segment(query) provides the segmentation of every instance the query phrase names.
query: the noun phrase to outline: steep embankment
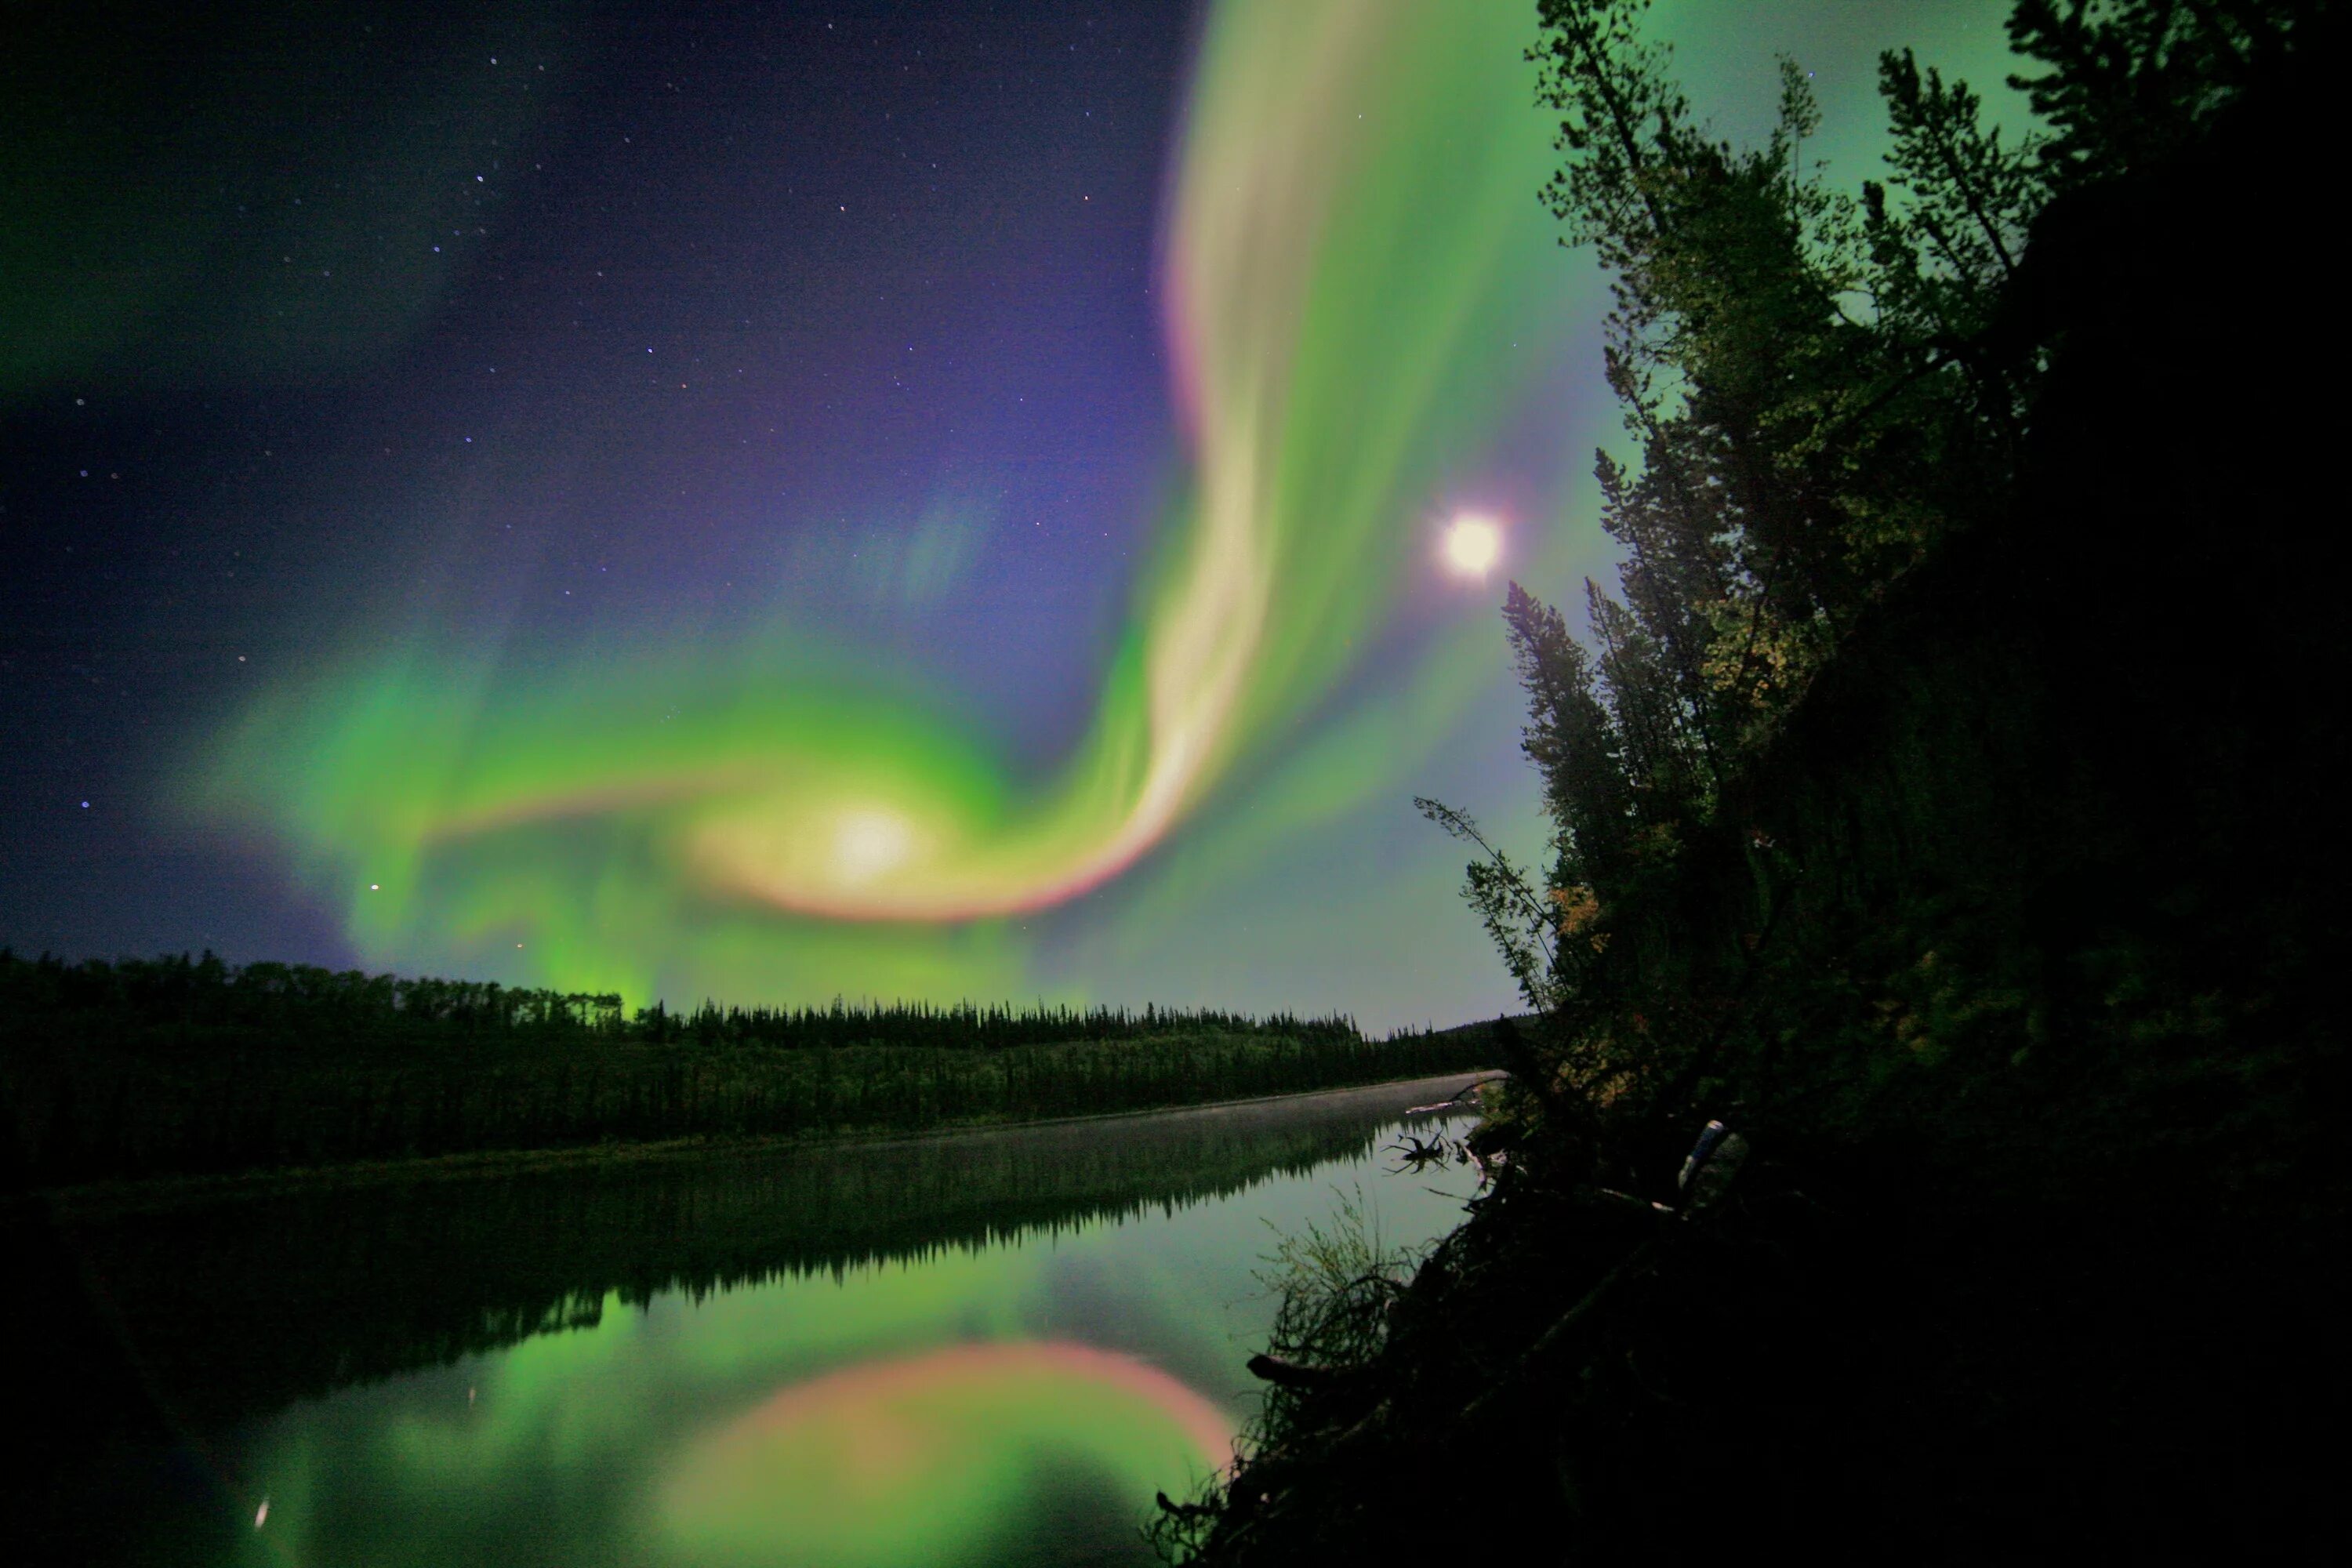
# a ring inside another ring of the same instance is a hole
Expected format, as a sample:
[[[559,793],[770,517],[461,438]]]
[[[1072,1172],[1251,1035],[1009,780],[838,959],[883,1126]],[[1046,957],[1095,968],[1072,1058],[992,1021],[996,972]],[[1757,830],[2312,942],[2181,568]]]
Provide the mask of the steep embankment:
[[[2316,217],[2291,155],[2332,142],[2309,89],[2244,104],[2194,156],[2060,203],[2039,223],[2006,328],[2052,354],[2011,514],[1941,551],[1878,605],[1726,798],[1713,827],[1620,928],[1626,994],[1715,999],[1722,1015],[1674,1074],[1685,1088],[1659,1122],[1535,1140],[1471,1222],[1384,1311],[1385,1347],[1369,1363],[1284,1389],[1265,1444],[1219,1509],[1181,1522],[1214,1563],[1299,1563],[1532,1538],[1595,1562],[1791,1548],[1891,1560],[2035,1560],[2065,1552],[2267,1556],[2318,1540],[2334,1480],[2324,1439],[2347,1386],[2331,1277],[2348,1194],[2328,1121],[2347,1084],[2333,987],[2342,950],[2345,537],[2330,481],[2336,399],[2318,394],[2347,337]],[[1683,1149],[1709,1114],[1735,1122],[1753,1152],[1721,1201],[1686,1215],[1663,1212]]]

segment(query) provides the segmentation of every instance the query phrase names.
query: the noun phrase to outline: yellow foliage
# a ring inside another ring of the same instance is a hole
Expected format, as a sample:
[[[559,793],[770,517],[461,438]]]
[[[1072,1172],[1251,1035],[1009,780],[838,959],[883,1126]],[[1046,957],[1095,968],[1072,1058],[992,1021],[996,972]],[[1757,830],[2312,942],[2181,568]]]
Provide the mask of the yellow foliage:
[[[1600,919],[1601,911],[1596,893],[1584,884],[1572,884],[1566,888],[1549,889],[1548,897],[1556,908],[1556,929],[1563,941],[1581,937],[1595,953],[1605,950],[1610,933],[1593,929]]]

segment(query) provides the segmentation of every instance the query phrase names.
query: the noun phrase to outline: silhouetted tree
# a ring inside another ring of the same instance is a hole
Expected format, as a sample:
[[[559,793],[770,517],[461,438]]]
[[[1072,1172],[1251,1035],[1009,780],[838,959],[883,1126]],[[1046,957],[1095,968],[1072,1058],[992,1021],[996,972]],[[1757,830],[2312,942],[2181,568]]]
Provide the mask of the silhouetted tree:
[[[2190,77],[2210,83],[2275,47],[2283,28],[2233,6],[2021,5],[2011,33],[2052,74],[2023,84],[2057,132],[2010,141],[1984,124],[1978,95],[1901,50],[1882,57],[1879,83],[1892,132],[1886,175],[1852,195],[1828,186],[1802,155],[1820,121],[1805,70],[1783,59],[1778,119],[1760,144],[1741,148],[1706,132],[1672,77],[1670,50],[1643,36],[1647,0],[1541,0],[1540,101],[1559,111],[1563,166],[1543,192],[1574,246],[1591,246],[1612,279],[1604,362],[1639,461],[1597,454],[1603,525],[1622,549],[1622,599],[1586,583],[1587,653],[1559,612],[1512,584],[1502,611],[1530,712],[1525,738],[1554,828],[1553,862],[1541,884],[1493,848],[1466,817],[1432,801],[1423,810],[1480,850],[1465,889],[1532,1003],[1551,1021],[1551,1050],[1572,1056],[1577,1010],[1593,1008],[1623,906],[1638,887],[1669,877],[1684,845],[1711,820],[1721,786],[1769,736],[1856,617],[1941,539],[2003,506],[2042,353],[1994,331],[2037,213],[2061,185],[2153,143],[2135,92],[2180,107]],[[1663,1017],[1690,999],[1662,999],[1644,1012]]]
[[[2195,141],[2218,111],[2261,77],[2273,73],[2340,9],[2332,0],[2016,0],[2007,25],[2011,48],[2044,68],[2037,76],[2021,73],[2010,79],[2053,132],[2037,148],[2042,173],[2058,189],[2073,188],[2146,167]]]

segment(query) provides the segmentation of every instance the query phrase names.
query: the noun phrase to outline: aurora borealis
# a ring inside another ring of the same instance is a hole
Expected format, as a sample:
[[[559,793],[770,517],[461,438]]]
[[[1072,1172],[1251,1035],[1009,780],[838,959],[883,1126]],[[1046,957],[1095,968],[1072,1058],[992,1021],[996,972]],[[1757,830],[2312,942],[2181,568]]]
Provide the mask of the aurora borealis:
[[[1592,338],[1603,294],[1535,198],[1555,158],[1530,97],[1532,16],[1517,5],[1289,0],[1102,15],[1024,7],[982,23],[916,9],[784,7],[711,34],[534,5],[497,12],[462,39],[352,12],[398,62],[375,91],[331,32],[239,42],[240,58],[334,59],[310,108],[331,134],[210,105],[155,177],[87,222],[120,241],[124,265],[44,292],[43,250],[8,308],[41,315],[0,386],[49,479],[17,482],[9,515],[36,514],[35,625],[16,668],[60,672],[47,695],[19,696],[11,728],[72,742],[16,763],[11,788],[55,821],[13,844],[5,938],[26,947],[195,946],[678,997],[1015,996],[1349,1009],[1371,1025],[1491,1012],[1508,991],[1452,896],[1456,857],[1410,812],[1412,794],[1444,793],[1524,839],[1534,832],[1490,579],[1447,571],[1439,541],[1458,513],[1496,520],[1503,572],[1561,598],[1605,560],[1581,473],[1609,425]],[[1776,47],[1821,59],[1829,157],[1868,145],[1873,6],[1660,9],[1710,101],[1769,102]],[[1998,48],[1998,6],[1951,5],[1906,28],[1947,60]],[[46,132],[86,172],[125,152],[68,119]]]
[[[1344,4],[1220,12],[1203,41],[1166,226],[1163,306],[1185,462],[1080,737],[1066,756],[1026,767],[929,694],[844,693],[845,673],[765,650],[736,668],[567,668],[530,683],[451,668],[416,650],[369,657],[338,679],[268,698],[210,772],[205,800],[291,841],[303,865],[345,895],[354,940],[383,961],[411,951],[422,931],[483,938],[513,931],[557,984],[644,991],[698,960],[704,941],[792,952],[822,927],[839,985],[873,988],[877,956],[940,941],[932,931],[1056,906],[1114,879],[1162,842],[1235,768],[1315,710],[1385,624],[1421,550],[1442,467],[1506,395],[1489,350],[1529,308],[1528,188],[1541,171],[1510,48],[1517,25],[1498,8],[1479,26],[1437,10]],[[997,963],[1019,965],[1019,944],[998,933]]]

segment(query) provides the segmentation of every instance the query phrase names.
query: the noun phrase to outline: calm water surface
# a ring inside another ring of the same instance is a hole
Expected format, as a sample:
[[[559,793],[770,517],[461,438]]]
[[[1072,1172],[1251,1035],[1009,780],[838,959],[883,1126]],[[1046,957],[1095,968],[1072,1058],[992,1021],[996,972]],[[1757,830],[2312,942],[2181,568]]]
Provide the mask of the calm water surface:
[[[1472,1183],[1458,1170],[1397,1173],[1389,1144],[1405,1108],[1458,1088],[1459,1079],[1261,1105],[832,1151],[441,1183],[73,1221],[68,1247],[140,1385],[122,1404],[149,1405],[170,1441],[99,1431],[52,1503],[94,1512],[86,1545],[122,1561],[309,1564],[962,1564],[1150,1562],[1137,1532],[1158,1489],[1179,1494],[1224,1458],[1257,1393],[1242,1363],[1262,1342],[1275,1306],[1255,1276],[1277,1235],[1321,1220],[1358,1190],[1388,1240],[1419,1245],[1456,1225]]]

